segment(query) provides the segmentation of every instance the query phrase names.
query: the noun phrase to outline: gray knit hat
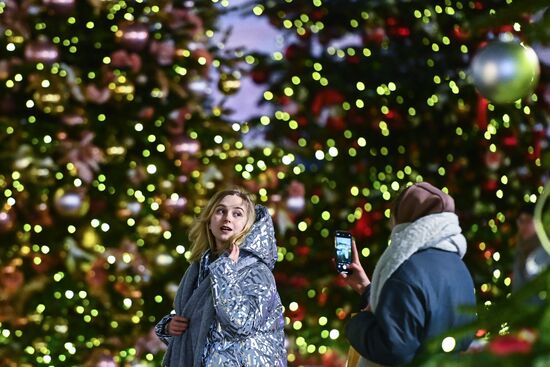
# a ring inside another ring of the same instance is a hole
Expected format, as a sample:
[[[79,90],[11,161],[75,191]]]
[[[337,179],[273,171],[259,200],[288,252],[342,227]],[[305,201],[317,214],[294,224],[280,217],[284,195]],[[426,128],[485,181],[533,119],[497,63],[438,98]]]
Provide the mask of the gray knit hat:
[[[398,197],[393,208],[393,216],[394,224],[413,222],[418,219],[427,215],[444,212],[454,212],[455,208],[454,201],[452,197],[426,182],[421,182],[412,185],[403,191]]]

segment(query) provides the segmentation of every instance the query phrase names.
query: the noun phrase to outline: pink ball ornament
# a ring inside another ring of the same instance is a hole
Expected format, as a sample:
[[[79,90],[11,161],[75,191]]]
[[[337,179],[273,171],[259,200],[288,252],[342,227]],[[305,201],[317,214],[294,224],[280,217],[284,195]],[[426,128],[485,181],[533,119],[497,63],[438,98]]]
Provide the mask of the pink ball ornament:
[[[167,198],[166,198],[162,204],[162,208],[163,208],[165,213],[171,218],[175,218],[180,216],[185,210],[187,205],[187,199],[183,197],[172,196]]]
[[[193,155],[199,152],[201,148],[200,142],[196,140],[185,137],[176,137],[171,140],[171,147],[173,152],[178,155]]]
[[[47,7],[53,11],[53,13],[60,15],[64,15],[70,13],[74,8],[75,4],[75,0],[43,0],[43,4]]]
[[[119,41],[122,46],[130,50],[139,51],[143,49],[146,45],[149,39],[149,32],[148,28],[145,24],[139,23],[126,23],[121,25],[116,33],[117,40]]]
[[[24,53],[26,59],[31,62],[51,64],[57,61],[59,57],[59,52],[56,46],[47,40],[39,40],[28,43],[25,48]]]
[[[491,42],[476,53],[471,64],[471,73],[474,85],[480,93],[492,103],[500,104],[511,103],[532,93],[538,82],[540,74],[540,67],[537,55],[532,48],[511,38],[502,37],[499,39]]]

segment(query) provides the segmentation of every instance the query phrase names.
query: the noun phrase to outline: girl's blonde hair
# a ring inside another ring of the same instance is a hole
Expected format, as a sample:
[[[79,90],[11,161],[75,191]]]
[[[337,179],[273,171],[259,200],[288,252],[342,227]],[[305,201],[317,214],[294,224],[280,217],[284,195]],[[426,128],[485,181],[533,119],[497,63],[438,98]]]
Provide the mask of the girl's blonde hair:
[[[192,224],[189,233],[189,238],[191,242],[191,254],[189,260],[191,262],[198,261],[206,250],[210,249],[213,253],[217,253],[215,244],[215,240],[209,228],[210,221],[218,204],[222,201],[224,197],[232,195],[238,196],[242,199],[245,206],[246,223],[242,231],[235,236],[231,242],[234,244],[240,245],[251,228],[255,220],[255,207],[251,195],[246,191],[239,187],[218,191],[210,199],[199,215]]]

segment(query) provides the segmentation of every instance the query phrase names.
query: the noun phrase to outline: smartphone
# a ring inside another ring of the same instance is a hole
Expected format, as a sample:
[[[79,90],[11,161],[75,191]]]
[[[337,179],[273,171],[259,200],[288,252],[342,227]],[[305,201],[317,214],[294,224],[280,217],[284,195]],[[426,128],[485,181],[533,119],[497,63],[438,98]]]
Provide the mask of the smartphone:
[[[352,261],[352,236],[350,232],[339,230],[335,231],[335,249],[336,265],[338,273],[344,273],[349,274],[352,272],[348,268]]]

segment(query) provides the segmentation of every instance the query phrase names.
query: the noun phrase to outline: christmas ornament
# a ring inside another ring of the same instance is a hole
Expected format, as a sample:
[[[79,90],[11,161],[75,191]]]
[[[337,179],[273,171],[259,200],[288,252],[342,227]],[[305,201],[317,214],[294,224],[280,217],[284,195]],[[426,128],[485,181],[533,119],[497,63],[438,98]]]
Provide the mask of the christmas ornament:
[[[0,289],[5,297],[9,297],[14,294],[21,290],[21,288],[24,283],[24,275],[16,266],[9,265],[0,269]]]
[[[14,228],[16,221],[15,213],[14,213],[13,209],[6,209],[8,210],[4,210],[0,211],[0,233],[6,233],[10,231]]]
[[[82,247],[88,250],[93,250],[93,248],[97,245],[101,243],[101,239],[93,227],[89,226],[83,230],[82,237],[80,243]]]
[[[231,73],[221,73],[219,79],[218,86],[219,90],[223,92],[226,95],[232,95],[238,92],[240,88],[241,84],[240,77],[240,73],[236,72]]]
[[[127,219],[131,217],[136,217],[141,211],[142,207],[141,203],[140,203],[136,201],[129,201],[123,200],[118,204],[119,208],[117,211],[117,216],[121,219]]]
[[[108,264],[105,258],[99,257],[94,260],[92,265],[88,272],[86,272],[86,276],[85,278],[88,285],[92,290],[100,290],[106,283],[108,279],[108,272],[107,270]]]
[[[83,125],[87,123],[88,119],[86,115],[86,113],[83,108],[78,108],[70,112],[67,112],[61,116],[61,120],[65,125],[72,126]]]
[[[159,239],[165,230],[166,223],[162,223],[159,219],[151,215],[148,215],[140,221],[137,227],[137,231],[140,237],[148,242],[154,242]]]
[[[484,160],[486,165],[491,171],[495,171],[499,169],[504,158],[503,154],[499,151],[495,152],[488,151],[485,153]]]
[[[474,56],[471,66],[471,73],[474,85],[481,94],[492,102],[497,104],[506,103],[511,103],[530,94],[535,88],[539,78],[540,72],[540,65],[536,54],[533,49],[513,39],[503,37],[489,43],[484,47]]]
[[[104,156],[103,152],[100,148],[93,144],[93,140],[96,135],[90,131],[83,131],[79,140],[75,140],[61,139],[60,147],[61,147],[64,155],[60,159],[59,164],[70,163],[74,166],[76,173],[83,181],[88,183],[92,181],[95,176],[95,172],[99,172],[99,164],[104,161]]]
[[[175,55],[176,49],[174,40],[167,40],[162,42],[154,41],[151,43],[150,50],[151,54],[155,57],[158,63],[163,66],[170,65],[173,63]]]
[[[5,80],[10,77],[11,73],[11,67],[7,60],[1,60],[0,63],[0,80]]]
[[[548,214],[544,212],[544,210],[548,211],[548,208],[545,208],[545,204],[547,200],[550,193],[550,180],[545,185],[542,193],[539,197],[536,204],[534,212],[534,224],[536,233],[541,243],[546,251],[550,254],[550,240],[546,232],[545,227],[548,223],[547,222]]]
[[[203,20],[194,12],[190,10],[178,8],[169,2],[165,9],[166,13],[168,16],[168,27],[173,30],[176,31],[180,29],[185,29],[193,39],[195,35],[202,34],[204,29]]]
[[[65,190],[61,188],[56,191],[54,198],[54,206],[59,214],[65,217],[80,217],[86,214],[89,208],[89,200],[87,196],[83,193],[74,189]]]
[[[142,66],[142,60],[139,54],[134,53],[130,53],[125,50],[118,50],[113,52],[111,56],[111,65],[117,68],[127,68],[131,69],[134,73],[138,73]]]
[[[59,56],[59,52],[56,46],[52,44],[49,40],[43,39],[39,39],[41,40],[34,41],[27,44],[24,51],[25,59],[31,62],[50,64],[56,62]]]
[[[52,184],[54,180],[54,173],[57,169],[57,166],[51,157],[44,157],[46,158],[34,159],[26,173],[31,181],[32,182],[38,185],[47,186]]]
[[[117,101],[122,101],[129,100],[133,99],[133,96],[136,89],[134,85],[129,79],[125,78],[126,79],[119,79],[113,84],[113,95]]]
[[[32,260],[31,265],[33,269],[37,272],[42,274],[46,273],[54,267],[58,262],[59,258],[49,254],[45,254],[37,253],[32,256]]]
[[[106,102],[110,99],[111,95],[111,91],[107,88],[101,88],[95,85],[91,84],[85,87],[85,96],[90,102],[98,104],[102,104]]]
[[[289,212],[296,215],[301,214],[305,208],[305,188],[304,184],[298,181],[293,180],[288,188],[288,197],[286,203],[287,208]]]
[[[207,50],[203,48],[197,48],[193,47],[192,53],[191,57],[199,63],[198,67],[198,71],[200,71],[202,76],[207,77],[209,73],[209,69],[215,57]],[[184,54],[184,51],[180,49],[176,50],[176,55]],[[201,69],[199,65],[203,66]]]
[[[74,9],[75,1],[76,0],[43,0],[43,3],[47,8],[51,9],[54,14],[64,15],[69,13]]]
[[[267,67],[261,66],[262,67],[257,67],[253,68],[250,74],[252,80],[257,84],[262,84],[267,82],[269,78],[269,71]]]
[[[146,45],[149,39],[149,31],[147,25],[140,23],[125,23],[120,26],[118,31],[115,34],[118,42],[124,47],[130,50],[139,51],[143,49]]]
[[[171,139],[171,148],[173,152],[177,155],[193,155],[199,152],[201,148],[199,140],[196,140],[181,136]]]
[[[39,225],[43,227],[48,227],[52,226],[54,222],[51,213],[51,211],[47,203],[42,202],[35,206],[29,216],[30,218],[30,222],[34,225]]]
[[[187,199],[183,197],[180,197],[176,195],[172,195],[172,196],[164,200],[162,207],[165,213],[171,218],[176,218],[180,216],[184,211],[187,205]]]
[[[38,74],[30,75],[30,86],[34,88],[33,99],[37,107],[41,109],[44,113],[51,114],[60,114],[64,112],[66,103],[70,95],[67,87],[61,78],[57,77],[46,77]]]

